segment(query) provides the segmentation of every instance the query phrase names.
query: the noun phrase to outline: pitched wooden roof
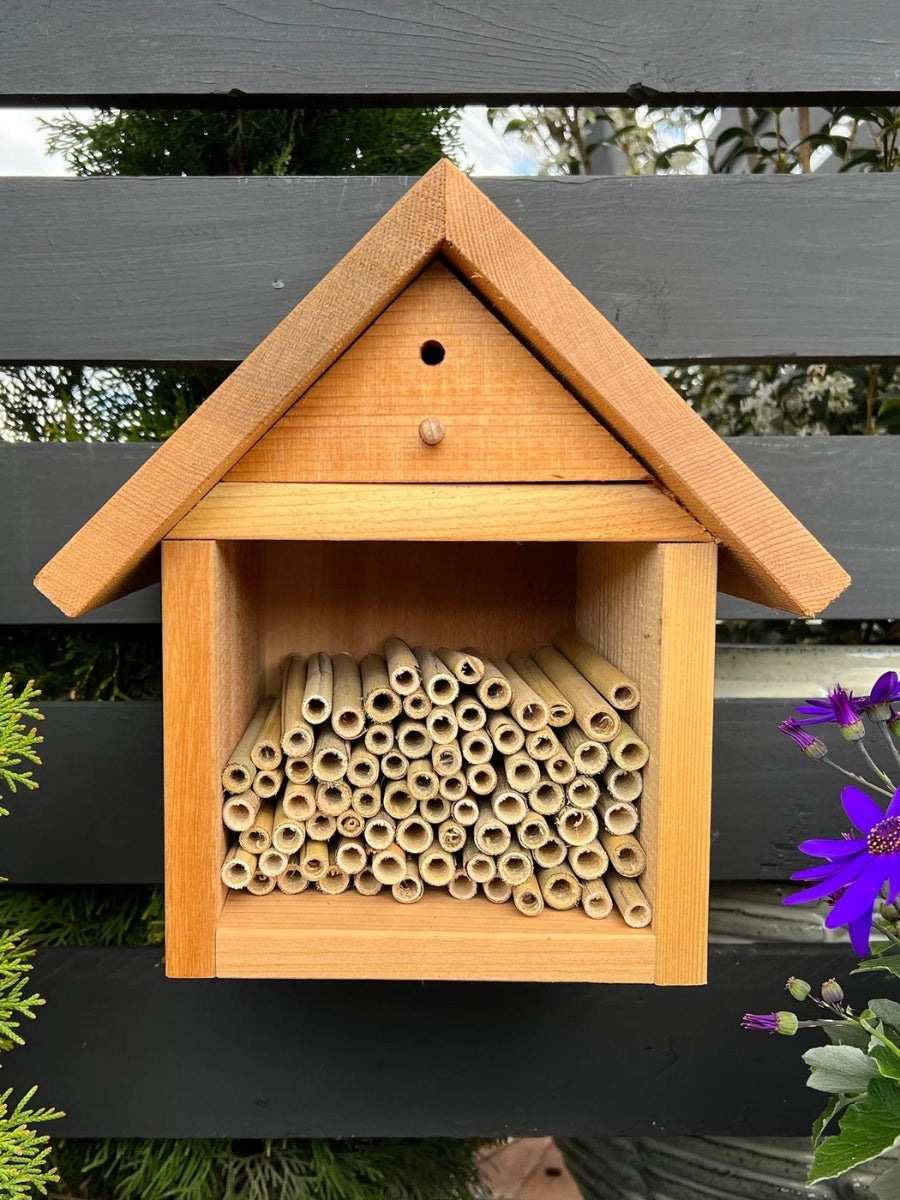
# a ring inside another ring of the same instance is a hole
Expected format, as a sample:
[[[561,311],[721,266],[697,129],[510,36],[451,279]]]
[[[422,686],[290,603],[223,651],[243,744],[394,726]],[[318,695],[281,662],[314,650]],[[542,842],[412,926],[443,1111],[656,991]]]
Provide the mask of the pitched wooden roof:
[[[77,616],[150,582],[157,544],[388,306],[434,257],[440,253],[535,353],[539,355],[688,511],[721,541],[719,587],[737,595],[803,616],[817,613],[847,586],[850,578],[817,541],[709,427],[538,249],[456,167],[442,161],[424,176],[270,334],[179,429],[38,574],[35,585],[69,616]]]

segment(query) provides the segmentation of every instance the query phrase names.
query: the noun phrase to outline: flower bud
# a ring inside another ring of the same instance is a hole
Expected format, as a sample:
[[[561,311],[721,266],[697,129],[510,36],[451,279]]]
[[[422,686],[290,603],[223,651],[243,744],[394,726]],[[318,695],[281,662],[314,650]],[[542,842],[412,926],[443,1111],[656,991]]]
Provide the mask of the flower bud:
[[[799,1025],[798,1017],[793,1012],[785,1011],[780,1011],[775,1014],[777,1021],[775,1032],[783,1035],[790,1036],[794,1035],[798,1031]]]
[[[880,910],[882,916],[888,923],[896,923],[900,918],[900,909],[894,904],[882,903]]]
[[[853,721],[850,721],[845,724],[839,722],[839,731],[842,737],[847,740],[854,741],[862,740],[865,736],[865,731],[863,723],[861,719],[857,718]]]
[[[741,1023],[744,1029],[791,1035],[796,1033],[800,1024],[796,1015],[792,1012],[782,1011],[768,1014],[745,1014]]]
[[[811,992],[811,985],[804,980],[791,976],[786,983],[786,989],[795,1000],[800,1001],[807,999]]]
[[[844,997],[843,991],[839,984],[833,979],[823,982],[821,989],[821,997],[824,1003],[832,1007],[840,1005],[843,1001]]]
[[[890,731],[895,737],[900,738],[900,712],[892,710],[888,721],[887,726]]]

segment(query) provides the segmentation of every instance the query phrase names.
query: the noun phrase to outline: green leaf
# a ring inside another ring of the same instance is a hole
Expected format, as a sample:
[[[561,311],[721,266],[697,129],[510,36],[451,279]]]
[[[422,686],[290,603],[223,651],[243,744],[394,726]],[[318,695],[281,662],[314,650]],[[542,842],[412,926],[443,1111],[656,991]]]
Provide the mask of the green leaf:
[[[853,974],[871,971],[884,971],[900,979],[900,954],[892,952],[862,961],[854,970]]]
[[[856,1046],[864,1052],[868,1049],[870,1035],[858,1025],[850,1021],[843,1021],[839,1022],[830,1022],[824,1025],[824,1029],[830,1041],[835,1044]]]
[[[813,1048],[802,1055],[803,1060],[812,1070],[806,1085],[820,1091],[844,1094],[865,1092],[870,1079],[878,1075],[878,1067],[860,1048],[849,1045],[831,1045]]]
[[[882,1023],[900,1032],[900,1003],[884,998],[870,1000],[868,1007]]]
[[[886,1047],[876,1044],[869,1053],[869,1057],[875,1061],[881,1076],[891,1079],[900,1080],[900,1058]]]
[[[840,1121],[840,1134],[827,1138],[816,1148],[808,1179],[810,1184],[823,1180],[837,1177],[853,1167],[869,1161],[900,1143],[900,1089],[890,1080],[879,1077],[870,1080],[865,1098],[850,1105]]]
[[[814,1122],[812,1128],[812,1139],[814,1146],[819,1143],[826,1128],[838,1112],[843,1111],[849,1101],[837,1094],[833,1094],[829,1098],[822,1113]]]

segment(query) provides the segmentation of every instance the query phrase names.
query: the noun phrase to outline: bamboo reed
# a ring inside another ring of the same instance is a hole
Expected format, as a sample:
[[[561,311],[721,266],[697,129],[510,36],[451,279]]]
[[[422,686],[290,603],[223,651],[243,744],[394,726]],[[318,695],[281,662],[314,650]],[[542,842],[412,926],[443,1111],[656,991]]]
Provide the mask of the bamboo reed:
[[[574,762],[564,748],[560,747],[558,751],[544,763],[544,767],[550,779],[559,784],[566,785],[574,779],[577,772]]]
[[[364,819],[359,813],[351,809],[341,814],[337,819],[337,832],[344,837],[355,838],[361,835],[364,825]]]
[[[578,669],[585,678],[617,709],[628,710],[635,708],[639,702],[640,694],[636,683],[614,666],[585,641],[572,632],[565,632],[554,636],[554,644]]]
[[[460,772],[454,772],[453,774],[439,778],[439,794],[453,804],[465,798],[467,791],[467,786],[464,774]]]
[[[547,821],[542,815],[530,811],[517,828],[516,833],[519,844],[525,848],[532,850],[544,845],[549,839],[551,835]]]
[[[500,669],[508,680],[512,694],[510,702],[507,706],[521,727],[528,732],[534,732],[548,725],[549,717],[549,708],[539,694],[531,687],[507,661],[500,664]]]
[[[573,724],[562,730],[561,736],[564,747],[571,757],[578,772],[590,775],[598,774],[605,768],[609,760],[608,745],[587,736],[578,726]]]
[[[511,832],[509,826],[496,818],[491,811],[486,802],[480,809],[479,816],[473,828],[473,835],[476,846],[484,853],[495,857],[508,849],[511,841]]]
[[[553,868],[543,868],[537,872],[538,883],[546,905],[560,911],[573,908],[579,903],[581,896],[581,885],[573,874],[563,866]]]
[[[285,658],[282,669],[281,715],[281,748],[287,758],[304,758],[312,752],[315,735],[312,727],[303,715],[302,707],[307,675],[307,660],[302,654],[291,654]]]
[[[391,687],[385,660],[379,654],[368,654],[360,661],[360,671],[364,713],[372,722],[386,724],[398,717],[401,711],[401,698]]]
[[[458,773],[462,766],[462,754],[458,740],[446,744],[433,746],[431,754],[432,764],[439,777],[444,778]]]
[[[566,794],[568,803],[577,808],[586,809],[593,809],[600,795],[600,788],[592,777],[585,775],[578,775],[566,788]]]
[[[338,866],[349,875],[355,875],[366,866],[367,856],[365,845],[360,839],[351,837],[342,837],[338,843],[335,859]]]
[[[629,834],[622,835],[612,834],[603,829],[600,833],[600,840],[609,857],[611,865],[620,876],[632,878],[642,874],[646,867],[646,855],[644,849],[636,838]]]
[[[288,856],[275,848],[271,847],[258,856],[257,872],[273,877],[279,876],[287,866]]]
[[[376,756],[358,744],[351,748],[348,764],[347,777],[350,783],[355,787],[371,786],[378,782],[379,774],[379,762]]]
[[[239,834],[239,843],[242,848],[251,853],[258,855],[271,846],[275,812],[275,805],[271,802],[265,802],[260,805],[252,825]]]
[[[574,719],[587,737],[603,742],[609,742],[619,732],[620,719],[615,710],[601,694],[597,692],[566,657],[552,646],[543,646],[535,652],[534,657],[540,667],[563,692],[572,704],[575,715]]]
[[[285,759],[284,765],[286,780],[291,784],[302,784],[309,783],[313,777],[312,759],[311,754],[303,757]]]
[[[493,755],[494,747],[491,739],[486,730],[478,730],[464,733],[460,739],[460,745],[463,759],[470,764],[482,764],[490,761]]]
[[[464,694],[457,700],[454,710],[459,728],[464,732],[470,732],[485,727],[487,716],[484,706],[475,698]]]
[[[577,877],[582,880],[589,880],[598,878],[606,872],[609,866],[609,859],[605,850],[596,839],[585,844],[577,846],[569,846],[567,856],[570,867]]]
[[[407,786],[410,793],[417,801],[427,800],[437,796],[439,783],[438,777],[432,766],[430,759],[421,758],[411,762],[407,776]]]
[[[311,784],[286,785],[282,801],[286,815],[294,821],[307,821],[315,811],[315,786]]]
[[[498,857],[497,864],[498,873],[502,879],[513,887],[530,879],[534,872],[533,860],[529,851],[514,845]]]
[[[444,745],[452,743],[456,740],[458,732],[458,723],[453,709],[448,706],[435,706],[428,715],[425,722],[428,731],[435,745]]]
[[[333,705],[331,718],[332,728],[338,736],[351,741],[363,735],[365,725],[365,716],[362,697],[362,685],[359,667],[353,657],[345,652],[332,656],[332,665],[334,674]]]
[[[557,833],[568,846],[581,846],[596,839],[599,832],[599,823],[596,814],[592,811],[571,807],[566,807],[556,816],[555,821]]]
[[[493,792],[497,785],[497,775],[493,766],[489,763],[474,764],[467,767],[465,772],[468,789],[479,796],[486,796]]]
[[[371,868],[377,880],[386,885],[391,885],[402,880],[407,870],[407,861],[405,853],[398,845],[394,844],[384,849],[376,851],[372,857]]]
[[[415,862],[409,861],[406,865],[402,878],[391,885],[391,889],[394,899],[400,903],[409,904],[419,901],[424,893],[424,887]]]
[[[485,708],[493,711],[497,711],[508,707],[512,699],[512,690],[506,676],[494,663],[487,659],[483,659],[484,671],[483,677],[476,687],[476,694]]]
[[[350,887],[350,875],[337,863],[337,847],[329,846],[329,861],[327,869],[323,875],[318,881],[318,889],[327,895],[334,895],[341,894]]]
[[[293,819],[285,812],[283,797],[276,803],[273,822],[272,844],[276,849],[289,855],[300,849],[306,837],[305,824]]]
[[[538,785],[541,777],[540,766],[523,751],[520,751],[505,757],[504,764],[505,774],[508,786],[513,788],[523,793],[528,793]]]
[[[548,725],[558,729],[571,723],[574,717],[574,710],[571,703],[553,682],[540,668],[534,660],[526,655],[514,652],[508,656],[509,663],[524,681],[542,698],[548,709]]]
[[[474,654],[439,646],[436,651],[438,657],[452,673],[459,683],[473,685],[478,683],[484,675],[484,663]]]
[[[487,718],[487,730],[497,749],[506,756],[522,750],[525,742],[525,733],[507,711],[492,711]]]
[[[445,798],[440,796],[435,796],[419,801],[419,813],[430,825],[439,825],[449,818],[451,813],[451,802]]]
[[[561,748],[559,741],[552,729],[548,725],[528,734],[525,739],[525,751],[533,758],[538,761],[546,762],[555,756]]]
[[[353,882],[355,888],[361,895],[370,896],[376,895],[383,889],[383,884],[377,879],[369,866],[366,866],[354,877]]]
[[[560,811],[564,804],[565,798],[562,786],[546,777],[542,777],[534,788],[529,791],[528,795],[530,804],[534,812],[546,816],[554,815]]]
[[[437,829],[438,841],[441,848],[450,853],[456,853],[462,849],[466,840],[466,830],[460,823],[448,818],[441,822]]]
[[[300,871],[306,879],[314,882],[321,878],[328,866],[328,847],[326,842],[320,841],[312,841],[308,838],[300,852]]]
[[[464,867],[457,867],[448,885],[448,890],[451,896],[460,900],[471,900],[477,895],[477,885],[467,874]]]
[[[433,741],[424,723],[407,719],[400,722],[396,730],[396,741],[399,751],[411,760],[418,759],[430,754],[433,745]]]
[[[586,915],[593,919],[604,919],[610,915],[613,906],[609,891],[603,879],[595,879],[582,883],[582,906]]]
[[[388,814],[396,819],[402,819],[411,815],[416,809],[417,803],[414,797],[410,794],[406,780],[390,781],[384,788],[382,801],[384,809]]]
[[[351,808],[365,820],[375,815],[380,811],[382,802],[381,795],[381,784],[376,784],[371,787],[354,789],[351,798]]]
[[[388,780],[396,781],[405,779],[409,766],[409,759],[398,750],[394,749],[386,753],[381,760],[381,773]]]
[[[336,833],[336,818],[319,810],[318,809],[306,823],[307,837],[317,842],[326,842]]]
[[[298,894],[306,889],[309,885],[309,880],[303,876],[301,871],[299,854],[294,854],[289,858],[286,868],[276,879],[276,885],[280,891],[286,894]]]
[[[650,923],[652,914],[650,905],[640,886],[632,878],[624,878],[610,871],[605,881],[612,898],[627,925],[633,928],[642,928]]]
[[[476,823],[479,813],[479,808],[475,798],[465,795],[452,804],[452,816],[454,820],[467,829]]]
[[[282,724],[281,719],[281,696],[272,699],[265,721],[251,749],[251,760],[258,770],[273,770],[280,766],[283,757],[281,745]]]
[[[380,814],[366,821],[363,837],[366,843],[372,850],[385,850],[394,842],[396,834],[396,826],[394,820],[385,814]]]
[[[649,760],[650,751],[647,745],[623,719],[618,735],[609,743],[608,749],[610,757],[615,764],[626,771],[637,771],[642,770]]]
[[[320,812],[335,818],[350,808],[352,795],[352,790],[346,780],[339,780],[332,782],[320,782],[316,788],[316,804]]]
[[[633,803],[641,796],[643,789],[643,778],[640,772],[626,770],[611,764],[606,769],[603,774],[603,781],[610,795],[617,800]]]
[[[508,883],[497,876],[496,876],[482,884],[484,896],[493,903],[498,904],[506,903],[510,898],[512,894],[512,888]]]
[[[459,683],[453,674],[437,656],[433,651],[421,646],[412,648],[419,666],[423,688],[434,705],[449,705],[459,696]]]
[[[434,846],[418,856],[418,867],[422,881],[432,886],[446,887],[454,875],[455,865],[452,855],[439,847]]]
[[[251,758],[251,751],[264,724],[272,703],[271,698],[266,698],[258,707],[225,765],[222,775],[222,781],[224,789],[233,794],[240,794],[250,789],[257,773],[257,769]]]
[[[432,702],[423,689],[419,687],[412,693],[403,697],[402,708],[405,715],[412,720],[423,721],[431,711]]]
[[[632,803],[617,801],[606,795],[602,794],[597,803],[597,812],[606,830],[611,833],[620,835],[633,833],[638,824],[638,810]]]
[[[245,888],[250,879],[257,870],[257,856],[243,849],[239,844],[235,843],[231,847],[221,869],[221,879],[228,887],[236,890]]]
[[[544,910],[544,900],[537,882],[532,880],[515,885],[512,890],[513,903],[519,912],[526,916],[531,917],[539,915]]]
[[[255,793],[250,791],[227,797],[223,805],[223,822],[228,829],[236,832],[240,832],[248,829],[253,825],[262,802],[261,798]]]
[[[533,858],[540,867],[547,868],[557,867],[566,861],[567,847],[563,840],[551,833],[546,842],[540,846],[532,848]]]
[[[311,655],[307,662],[307,672],[301,709],[301,715],[310,725],[319,725],[327,721],[331,715],[333,702],[333,669],[330,657],[322,652]]]
[[[477,883],[483,883],[494,877],[496,873],[496,862],[493,856],[482,851],[477,847],[473,838],[468,837],[462,853],[462,861],[468,877]]]
[[[418,663],[410,647],[399,637],[392,637],[385,640],[384,651],[390,683],[393,690],[403,696],[407,696],[416,691],[420,684],[420,675]]]
[[[419,816],[415,815],[405,819],[397,825],[395,841],[406,852],[412,854],[420,854],[431,847],[434,840],[434,832],[432,826]]]
[[[252,785],[252,790],[263,799],[269,799],[277,795],[281,788],[284,781],[284,772],[282,767],[272,769],[258,770]]]
[[[276,881],[275,877],[267,875],[257,870],[246,884],[246,890],[252,894],[259,896],[267,894],[273,890],[276,885]]]
[[[506,787],[500,787],[491,795],[491,808],[494,815],[497,819],[510,826],[519,825],[525,818],[528,811],[528,807],[524,796],[516,790]]]
[[[378,757],[383,756],[393,749],[394,743],[394,732],[392,726],[385,724],[373,724],[368,727],[364,735],[364,744],[367,750]]]
[[[331,728],[320,731],[317,737],[313,759],[313,769],[315,778],[320,781],[331,782],[345,777],[349,761],[347,742],[337,735]]]

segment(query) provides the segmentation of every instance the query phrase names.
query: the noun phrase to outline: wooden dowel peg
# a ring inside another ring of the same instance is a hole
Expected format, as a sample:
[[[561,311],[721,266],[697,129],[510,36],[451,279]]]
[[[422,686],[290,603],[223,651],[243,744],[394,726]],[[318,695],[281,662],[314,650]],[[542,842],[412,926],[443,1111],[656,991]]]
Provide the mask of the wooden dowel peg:
[[[584,677],[578,670],[560,651],[550,646],[543,646],[535,652],[534,657],[540,667],[562,691],[573,706],[576,722],[588,738],[604,742],[610,741],[619,732],[620,720],[617,712],[610,704]]]
[[[637,684],[613,665],[589,644],[572,632],[565,632],[554,636],[554,644],[578,669],[591,685],[617,709],[626,711],[635,708],[639,702],[640,694]]]
[[[333,705],[331,719],[332,729],[337,736],[348,740],[352,740],[362,736],[365,726],[360,669],[354,658],[345,652],[332,656],[333,680]]]
[[[240,794],[250,789],[257,773],[257,769],[251,758],[251,752],[262,729],[272,704],[272,698],[265,698],[258,707],[233,751],[223,770],[222,781],[224,789],[233,794]]]
[[[369,720],[376,723],[387,724],[399,716],[401,709],[401,697],[391,686],[385,661],[382,656],[374,653],[364,656],[360,663],[360,671],[364,712]]]
[[[307,660],[307,672],[300,715],[311,725],[321,725],[331,717],[333,699],[333,671],[330,656],[318,651]]]
[[[634,879],[622,877],[614,872],[609,872],[605,879],[609,891],[626,924],[633,928],[642,928],[650,924],[652,916],[651,907],[644,893]]]
[[[612,899],[606,884],[601,878],[585,881],[582,885],[582,907],[586,915],[593,919],[604,919],[610,915],[613,905]]]
[[[561,911],[570,909],[578,905],[581,897],[581,887],[576,877],[565,867],[541,868],[536,875],[545,904],[549,907]]]
[[[384,651],[390,684],[393,690],[403,696],[407,696],[415,692],[420,685],[420,670],[415,656],[406,642],[397,637],[389,637],[384,644]]]
[[[290,654],[284,661],[282,669],[281,716],[281,748],[288,759],[304,758],[311,754],[314,743],[314,729],[303,715],[303,703],[307,674],[307,660],[302,654]]]
[[[598,878],[606,872],[609,866],[609,859],[606,852],[598,840],[593,840],[582,845],[569,846],[567,856],[570,867],[577,877],[582,880],[589,880]]]
[[[542,670],[533,659],[523,654],[513,652],[508,657],[509,663],[524,681],[543,699],[548,709],[548,724],[555,728],[561,728],[571,723],[574,717],[574,710],[571,703]]]
[[[618,835],[602,830],[600,834],[600,840],[609,857],[612,867],[621,876],[631,878],[641,875],[646,868],[646,855],[643,847],[633,835]]]
[[[544,900],[536,880],[531,879],[514,886],[512,890],[513,903],[519,912],[528,917],[538,916],[544,910]]]

